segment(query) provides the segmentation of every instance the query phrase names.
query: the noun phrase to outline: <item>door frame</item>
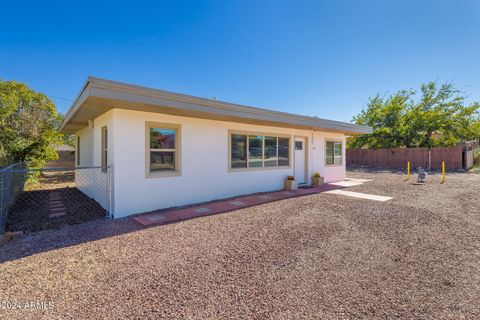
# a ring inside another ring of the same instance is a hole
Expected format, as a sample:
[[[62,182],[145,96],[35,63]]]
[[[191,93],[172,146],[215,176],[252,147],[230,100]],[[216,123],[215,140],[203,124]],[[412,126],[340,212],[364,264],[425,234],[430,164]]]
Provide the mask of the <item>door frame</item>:
[[[308,145],[309,145],[308,141],[308,136],[298,135],[294,135],[293,138],[293,159],[294,157],[293,166],[293,173],[294,177],[296,175],[295,170],[296,157],[295,156],[295,140],[296,138],[300,138],[304,139],[304,148],[303,146],[304,154],[304,165],[305,183],[303,184],[310,185],[310,180],[308,176],[308,164],[309,150]]]

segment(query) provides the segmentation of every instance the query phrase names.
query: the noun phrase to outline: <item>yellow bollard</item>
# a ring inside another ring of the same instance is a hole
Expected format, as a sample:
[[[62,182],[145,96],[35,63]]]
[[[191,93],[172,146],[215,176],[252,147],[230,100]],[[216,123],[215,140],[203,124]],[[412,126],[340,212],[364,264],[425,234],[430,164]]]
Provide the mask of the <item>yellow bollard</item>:
[[[406,181],[410,179],[410,161],[408,161],[407,164],[407,178],[403,181]]]
[[[442,184],[445,183],[446,179],[445,172],[445,161],[442,161],[442,182],[441,182]]]

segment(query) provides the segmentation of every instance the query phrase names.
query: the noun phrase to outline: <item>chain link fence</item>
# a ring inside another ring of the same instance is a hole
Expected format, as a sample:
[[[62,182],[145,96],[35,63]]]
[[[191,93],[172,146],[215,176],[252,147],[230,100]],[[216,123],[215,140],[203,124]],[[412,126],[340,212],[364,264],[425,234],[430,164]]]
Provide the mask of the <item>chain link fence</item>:
[[[6,223],[9,209],[15,201],[19,194],[23,191],[23,187],[25,182],[24,163],[17,163],[6,167],[0,170],[0,236],[5,232]]]
[[[54,228],[67,224],[75,224],[98,218],[110,217],[112,203],[111,180],[111,167],[47,168],[41,169],[25,169],[20,163],[0,171],[0,235],[6,231],[17,231],[30,232]]]

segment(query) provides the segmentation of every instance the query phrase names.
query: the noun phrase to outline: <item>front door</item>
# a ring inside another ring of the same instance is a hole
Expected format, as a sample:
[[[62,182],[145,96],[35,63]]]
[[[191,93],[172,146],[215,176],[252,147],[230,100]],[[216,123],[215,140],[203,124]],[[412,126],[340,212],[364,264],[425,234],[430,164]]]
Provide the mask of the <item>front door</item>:
[[[306,182],[305,166],[306,154],[306,139],[299,137],[295,137],[294,156],[294,175],[296,180],[298,184],[305,184]]]

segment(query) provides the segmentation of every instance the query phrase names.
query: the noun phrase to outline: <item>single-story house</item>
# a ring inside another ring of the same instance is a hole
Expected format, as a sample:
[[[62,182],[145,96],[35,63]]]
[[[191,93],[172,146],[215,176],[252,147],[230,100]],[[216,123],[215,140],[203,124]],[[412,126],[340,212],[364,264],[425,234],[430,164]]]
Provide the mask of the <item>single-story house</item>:
[[[248,194],[282,189],[284,180],[290,175],[294,176],[299,184],[310,184],[312,174],[319,172],[328,183],[346,178],[345,161],[345,138],[350,135],[372,132],[370,127],[241,105],[149,88],[113,81],[89,77],[79,94],[68,111],[59,129],[63,133],[74,133],[76,137],[76,167],[97,166],[110,167],[111,193],[114,200],[110,207],[111,213],[115,218],[143,212]],[[95,199],[103,205],[102,199]]]

